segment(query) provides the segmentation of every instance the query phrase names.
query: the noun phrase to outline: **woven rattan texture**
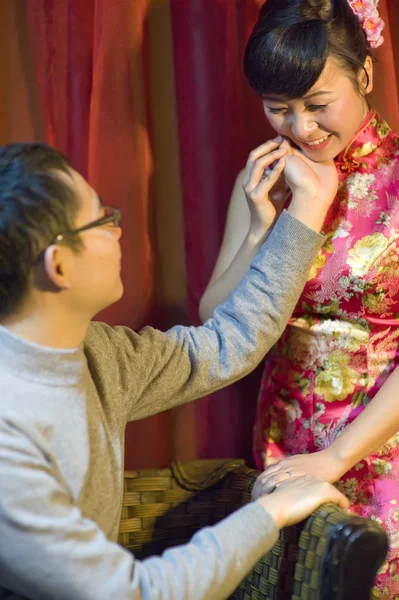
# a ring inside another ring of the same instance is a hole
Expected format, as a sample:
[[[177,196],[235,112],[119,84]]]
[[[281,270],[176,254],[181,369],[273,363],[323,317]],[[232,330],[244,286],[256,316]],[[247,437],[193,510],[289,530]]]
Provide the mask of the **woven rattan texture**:
[[[250,493],[258,473],[243,465],[227,475],[222,481],[208,489],[197,492],[185,490],[176,480],[171,469],[125,472],[125,489],[119,542],[133,552],[139,558],[160,554],[166,549],[186,542],[202,527],[214,524],[250,500]],[[317,510],[306,522],[282,531],[278,542],[268,554],[263,557],[230,598],[236,600],[320,600],[322,559],[332,527],[349,519],[350,515],[332,505],[326,505]],[[201,469],[206,469],[206,461],[201,461]],[[209,470],[214,467],[209,460]]]
[[[350,519],[350,514],[343,511],[332,505],[325,505],[317,510],[306,522],[282,531],[278,542],[269,553],[262,558],[249,575],[245,578],[231,598],[237,600],[320,600],[322,559],[326,549],[330,532],[336,524],[345,522]]]
[[[187,490],[181,487],[174,477],[171,469],[135,471],[125,473],[124,493],[119,543],[133,552],[138,558],[162,553],[166,548],[187,542],[199,528],[214,524],[250,500],[250,491],[257,473],[243,465],[232,473],[227,474],[220,482],[208,489],[197,492]]]

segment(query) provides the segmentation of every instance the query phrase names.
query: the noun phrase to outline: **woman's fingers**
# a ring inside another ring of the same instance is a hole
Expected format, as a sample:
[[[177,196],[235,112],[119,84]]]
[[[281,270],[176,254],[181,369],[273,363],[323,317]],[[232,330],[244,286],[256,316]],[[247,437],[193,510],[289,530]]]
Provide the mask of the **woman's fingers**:
[[[277,463],[269,466],[259,475],[258,479],[261,481],[265,480],[272,475],[280,471],[281,469],[281,463],[279,462]]]
[[[265,168],[282,156],[287,152],[287,148],[281,148],[279,143],[277,143],[274,139],[253,150],[249,155],[246,165],[243,181],[244,188],[248,186],[250,180],[254,181],[255,177],[258,176],[258,179],[255,184],[256,185],[261,177]]]
[[[285,137],[281,144],[280,148],[285,148],[290,154],[292,153],[294,149],[290,141],[286,138]]]
[[[273,150],[277,148],[282,143],[283,139],[279,136],[274,139],[268,141],[251,151],[248,157],[247,166],[251,166],[257,159],[269,153]]]
[[[285,152],[280,153],[272,153],[267,158],[255,167],[247,185],[244,186],[244,190],[247,196],[254,200],[260,199],[263,200],[278,180],[284,169],[285,165],[285,161],[283,156]],[[265,168],[274,162],[273,168],[265,175]]]
[[[277,162],[272,170],[264,179],[261,179],[259,183],[256,187],[252,192],[252,197],[255,199],[259,198],[263,199],[273,187],[277,182],[284,170],[286,163],[284,156]],[[253,197],[255,192],[255,198]]]
[[[288,473],[282,472],[270,477],[262,486],[262,490],[267,494],[272,492],[282,483],[292,478],[292,475]]]
[[[279,484],[293,477],[293,475],[289,470],[285,471],[280,469],[275,466],[269,469],[264,473],[258,477],[256,486],[256,490],[254,485],[254,490],[257,496],[264,494],[268,494],[274,491]]]
[[[276,162],[287,154],[287,150],[284,148],[278,148],[278,149],[270,153],[259,158],[253,165],[249,176],[247,185],[244,187],[247,189],[247,193],[250,193],[254,187],[256,187],[265,177],[265,172],[267,176],[272,172]]]

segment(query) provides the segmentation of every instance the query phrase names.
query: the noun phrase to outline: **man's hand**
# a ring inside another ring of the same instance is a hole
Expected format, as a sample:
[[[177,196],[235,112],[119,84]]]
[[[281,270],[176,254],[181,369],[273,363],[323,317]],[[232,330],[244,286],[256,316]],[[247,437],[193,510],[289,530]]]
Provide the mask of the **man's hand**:
[[[293,525],[305,519],[321,505],[327,503],[332,503],[337,504],[341,509],[349,509],[349,500],[331,484],[309,475],[304,475],[299,477],[293,477],[279,485],[272,494],[260,497],[255,501],[268,511],[276,523],[279,529],[285,527]]]
[[[328,448],[321,451],[309,454],[302,454],[286,458],[268,467],[258,478],[254,487],[252,496],[253,500],[262,495],[271,493],[277,485],[293,477],[308,475],[322,479],[327,482],[332,483],[336,481],[348,470]]]

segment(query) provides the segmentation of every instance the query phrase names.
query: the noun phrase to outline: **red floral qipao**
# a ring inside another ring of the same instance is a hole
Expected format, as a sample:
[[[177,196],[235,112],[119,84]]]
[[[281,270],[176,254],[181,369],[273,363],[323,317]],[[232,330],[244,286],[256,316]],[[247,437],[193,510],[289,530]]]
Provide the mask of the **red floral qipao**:
[[[323,227],[327,239],[311,270],[308,280],[292,317],[283,335],[267,358],[255,426],[255,450],[258,467],[262,469],[262,453],[269,464],[287,455],[313,452],[328,447],[347,425],[353,421],[373,397],[399,362],[399,137],[392,132],[384,120],[372,109],[351,143],[336,159],[340,180],[339,190]],[[399,598],[399,433],[377,451],[351,469],[337,485],[350,499],[355,512],[382,522],[390,534],[391,544],[389,563],[385,564],[379,576],[375,598]]]

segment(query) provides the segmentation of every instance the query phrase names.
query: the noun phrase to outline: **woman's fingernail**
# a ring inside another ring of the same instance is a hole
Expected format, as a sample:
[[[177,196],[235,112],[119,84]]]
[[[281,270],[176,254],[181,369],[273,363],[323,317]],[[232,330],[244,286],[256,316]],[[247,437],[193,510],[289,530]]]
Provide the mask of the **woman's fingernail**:
[[[273,141],[276,143],[280,143],[282,142],[282,138],[281,136],[277,136]]]

